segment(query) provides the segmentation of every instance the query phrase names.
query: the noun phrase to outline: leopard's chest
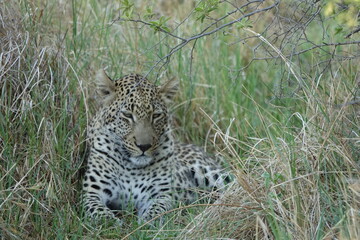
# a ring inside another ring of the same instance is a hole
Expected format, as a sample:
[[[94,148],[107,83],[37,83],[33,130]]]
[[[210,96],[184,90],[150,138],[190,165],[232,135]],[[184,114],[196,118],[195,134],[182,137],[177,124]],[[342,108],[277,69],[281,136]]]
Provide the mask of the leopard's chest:
[[[120,188],[119,196],[122,208],[132,205],[137,209],[141,209],[153,199],[154,199],[161,195],[162,193],[171,191],[174,186],[174,176],[173,171],[169,168],[164,168],[164,165],[159,164],[158,166],[152,166],[144,168],[136,169],[130,169],[124,168],[119,174],[118,181]]]

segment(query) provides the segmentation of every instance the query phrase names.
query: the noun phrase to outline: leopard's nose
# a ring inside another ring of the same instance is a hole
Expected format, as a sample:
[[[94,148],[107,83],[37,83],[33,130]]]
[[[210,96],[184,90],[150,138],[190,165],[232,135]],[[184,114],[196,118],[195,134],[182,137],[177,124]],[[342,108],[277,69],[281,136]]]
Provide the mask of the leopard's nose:
[[[152,145],[150,144],[140,144],[138,145],[137,143],[136,145],[142,152],[146,152],[149,148],[151,148]]]

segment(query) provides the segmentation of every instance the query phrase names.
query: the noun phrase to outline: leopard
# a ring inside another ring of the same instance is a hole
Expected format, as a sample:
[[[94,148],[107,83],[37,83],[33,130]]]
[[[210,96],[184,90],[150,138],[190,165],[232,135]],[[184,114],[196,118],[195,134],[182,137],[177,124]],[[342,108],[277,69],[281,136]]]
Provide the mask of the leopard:
[[[150,221],[160,216],[175,207],[179,202],[192,203],[197,200],[199,191],[212,191],[218,189],[223,189],[230,180],[221,160],[211,156],[198,146],[182,143],[175,139],[171,125],[171,117],[169,109],[178,90],[179,82],[174,78],[159,86],[151,82],[147,78],[137,74],[130,74],[116,80],[112,79],[101,69],[96,75],[96,91],[99,108],[88,125],[87,134],[89,149],[83,183],[83,204],[86,216],[92,219],[108,218],[123,222],[117,216],[117,211],[132,208],[136,214],[139,222]]]

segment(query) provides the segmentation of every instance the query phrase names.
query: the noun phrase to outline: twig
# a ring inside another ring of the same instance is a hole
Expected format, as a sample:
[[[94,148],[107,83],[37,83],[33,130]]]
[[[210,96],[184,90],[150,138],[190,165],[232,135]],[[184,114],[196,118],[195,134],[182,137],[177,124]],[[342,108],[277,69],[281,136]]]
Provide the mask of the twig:
[[[158,30],[159,31],[171,36],[172,37],[181,40],[183,42],[187,41],[187,39],[181,37],[171,33],[172,32],[166,31],[166,30],[151,23],[144,21],[140,19],[134,20],[136,19],[124,19],[120,17],[119,18],[114,20],[115,21],[132,22],[139,23],[152,27],[156,27]]]
[[[346,34],[345,38],[348,38],[354,34],[358,32],[360,32],[360,25],[358,28],[351,32],[347,35]]]
[[[188,38],[181,37],[174,34],[160,27],[157,27],[158,30],[163,33],[176,39],[181,40],[181,42],[169,50],[168,54],[158,60],[150,69],[144,76],[146,78],[149,73],[161,63],[163,62],[163,64],[160,68],[170,61],[170,57],[181,49],[189,43],[196,40],[213,34],[223,29],[241,21],[245,18],[249,17],[256,14],[270,10],[279,5],[279,1],[275,1],[274,4],[264,8],[253,11],[249,13],[245,14],[239,18],[224,24],[208,32],[209,29],[231,15],[237,12],[242,8],[249,6],[250,4],[263,2],[263,0],[255,0],[249,2],[230,12],[224,16],[218,19],[205,28],[198,34],[192,36]],[[112,22],[119,21],[123,21],[140,23],[150,27],[154,26],[154,24],[144,21],[140,19],[123,19],[119,17]]]
[[[334,107],[340,108],[352,105],[356,105],[360,104],[360,100],[355,100],[341,104],[334,105],[336,106]]]
[[[303,54],[312,50],[319,48],[322,50],[321,48],[328,46],[333,46],[335,47],[349,45],[353,45],[360,44],[360,41],[350,41],[352,42],[348,42],[330,43],[325,43],[317,45],[315,45],[312,47],[296,52],[289,55],[283,55],[287,58]],[[265,57],[252,58],[254,59],[252,60],[269,60],[276,59],[282,56],[278,55],[275,55],[277,56]],[[332,55],[332,54],[326,51],[327,54]],[[350,57],[344,57],[347,58],[352,58]]]
[[[156,67],[162,62],[166,59],[167,59],[165,63],[164,64],[169,61],[169,59],[173,54],[177,52],[189,43],[200,38],[211,35],[219,31],[224,28],[228,27],[243,20],[243,19],[259,13],[267,11],[272,9],[279,5],[279,1],[276,1],[275,3],[267,7],[260,9],[254,11],[244,15],[241,17],[237,19],[230,22],[224,24],[208,32],[204,32],[195,35],[178,44],[170,50],[170,52],[155,63],[144,77],[145,77]]]

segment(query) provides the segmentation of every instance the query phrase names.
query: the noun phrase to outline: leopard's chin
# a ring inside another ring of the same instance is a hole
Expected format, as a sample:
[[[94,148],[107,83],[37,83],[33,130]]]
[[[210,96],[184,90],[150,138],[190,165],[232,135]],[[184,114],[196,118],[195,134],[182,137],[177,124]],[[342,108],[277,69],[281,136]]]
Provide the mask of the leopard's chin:
[[[132,164],[136,167],[141,168],[145,167],[149,165],[153,162],[153,157],[142,155],[141,156],[133,157],[131,157],[129,158]]]

